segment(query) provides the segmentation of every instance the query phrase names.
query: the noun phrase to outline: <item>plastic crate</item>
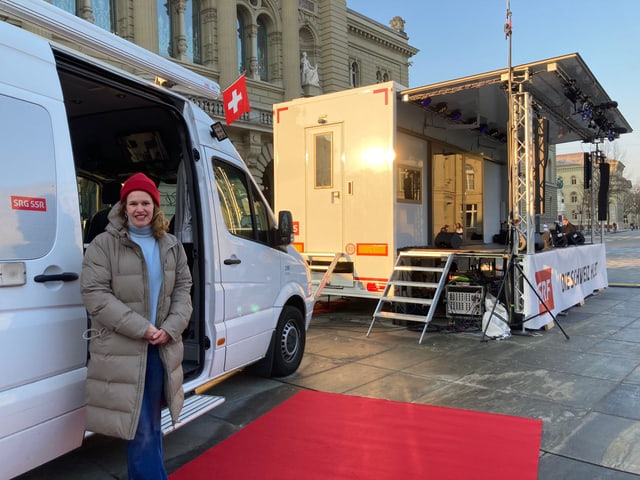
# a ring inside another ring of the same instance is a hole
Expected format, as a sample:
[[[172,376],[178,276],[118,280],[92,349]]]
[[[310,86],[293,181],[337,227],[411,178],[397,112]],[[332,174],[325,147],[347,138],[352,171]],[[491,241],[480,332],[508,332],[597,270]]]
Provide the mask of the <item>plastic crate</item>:
[[[448,318],[457,317],[462,317],[481,318],[484,312],[484,287],[472,285],[448,285],[445,287],[446,299],[446,315]]]

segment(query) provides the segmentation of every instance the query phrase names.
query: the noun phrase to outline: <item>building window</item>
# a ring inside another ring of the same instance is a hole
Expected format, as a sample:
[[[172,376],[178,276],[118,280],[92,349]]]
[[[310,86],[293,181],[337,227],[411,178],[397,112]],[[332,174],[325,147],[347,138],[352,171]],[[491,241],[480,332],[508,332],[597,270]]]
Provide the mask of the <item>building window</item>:
[[[472,165],[466,164],[465,167],[466,191],[474,191],[475,189],[475,171]]]
[[[53,0],[51,3],[55,6],[75,15],[76,13],[76,0]]]
[[[350,83],[351,87],[358,87],[360,84],[360,70],[357,61],[351,61],[350,66]]]
[[[575,176],[571,176],[571,177],[570,181],[571,185],[577,185],[577,177]]]
[[[201,44],[200,13],[201,9],[200,0],[191,0],[186,3],[185,18],[185,31],[187,43],[187,55],[193,63],[202,64],[201,51]]]
[[[388,73],[389,72],[383,71],[385,70],[378,69],[376,72],[376,83],[380,83],[389,81],[390,77]]]
[[[266,23],[263,18],[258,18],[257,43],[257,48],[258,74],[261,81],[269,81],[268,62],[268,32]]]
[[[574,204],[578,202],[578,196],[576,192],[571,192],[570,197],[570,198],[571,203],[575,203]]]
[[[244,73],[246,70],[245,60],[246,56],[245,26],[240,16],[237,20],[237,40],[238,62],[238,69],[240,74]]]
[[[114,0],[93,0],[93,6],[94,23],[105,30],[113,33],[117,32],[115,9],[115,4]]]
[[[171,57],[172,48],[171,43],[171,28],[170,5],[169,7],[170,0],[157,0],[158,16],[158,51],[160,55]]]

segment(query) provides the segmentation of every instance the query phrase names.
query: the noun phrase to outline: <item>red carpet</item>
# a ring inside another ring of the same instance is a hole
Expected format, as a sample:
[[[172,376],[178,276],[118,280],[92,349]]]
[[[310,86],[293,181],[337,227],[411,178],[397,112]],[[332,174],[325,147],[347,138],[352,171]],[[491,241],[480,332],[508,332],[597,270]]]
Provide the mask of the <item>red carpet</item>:
[[[453,479],[476,480],[536,480],[542,427],[540,420],[399,402],[309,391],[301,391],[249,425],[209,450],[171,475],[170,480],[228,479],[239,480],[257,479],[302,480]]]

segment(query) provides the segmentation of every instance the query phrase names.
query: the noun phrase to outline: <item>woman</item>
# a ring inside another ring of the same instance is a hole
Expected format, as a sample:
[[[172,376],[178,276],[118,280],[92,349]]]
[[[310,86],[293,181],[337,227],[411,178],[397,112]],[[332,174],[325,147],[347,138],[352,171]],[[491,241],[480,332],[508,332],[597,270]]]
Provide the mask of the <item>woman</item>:
[[[183,404],[182,371],[183,345],[181,336],[188,323],[192,310],[190,294],[191,278],[184,249],[174,236],[167,233],[168,225],[160,208],[160,195],[155,183],[141,172],[129,177],[121,188],[120,201],[110,210],[107,230],[96,237],[88,247],[84,258],[81,282],[83,299],[92,323],[90,332],[90,359],[88,365],[86,430],[128,440],[127,449],[129,479],[167,479],[164,466],[160,423],[162,405],[168,405],[173,422],[177,422]]]

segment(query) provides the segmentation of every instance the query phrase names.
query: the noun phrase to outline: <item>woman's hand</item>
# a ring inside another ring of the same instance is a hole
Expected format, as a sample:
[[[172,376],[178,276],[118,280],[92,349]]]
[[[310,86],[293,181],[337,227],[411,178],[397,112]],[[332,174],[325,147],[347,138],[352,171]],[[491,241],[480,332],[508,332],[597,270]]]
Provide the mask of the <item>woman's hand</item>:
[[[162,345],[168,343],[171,338],[167,332],[161,329],[159,329],[152,325],[150,325],[147,329],[143,337],[148,340],[150,344],[155,345]]]

